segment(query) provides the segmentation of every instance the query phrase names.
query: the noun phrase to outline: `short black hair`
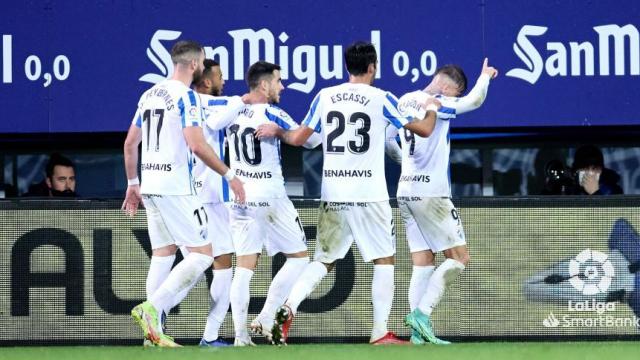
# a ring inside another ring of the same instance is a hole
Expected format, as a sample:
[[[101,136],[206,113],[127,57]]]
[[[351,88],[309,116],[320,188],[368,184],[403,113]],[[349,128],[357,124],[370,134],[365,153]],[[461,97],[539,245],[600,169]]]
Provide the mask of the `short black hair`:
[[[175,43],[171,50],[171,54],[172,62],[175,64],[181,63],[184,64],[189,62],[198,56],[203,52],[203,48],[198,42],[187,40],[183,40]]]
[[[275,70],[281,70],[281,67],[279,65],[271,63],[264,61],[258,61],[250,66],[247,71],[246,77],[246,81],[249,88],[251,90],[255,89],[260,83],[263,78],[272,76]]]
[[[204,69],[202,73],[202,76],[199,77],[199,84],[203,83],[204,79],[212,73],[214,67],[219,66],[219,62],[210,59],[206,59],[203,61]]]
[[[377,54],[374,46],[372,43],[361,41],[357,41],[347,47],[344,53],[345,63],[348,71],[350,75],[358,76],[366,73],[370,64],[377,64]]]
[[[578,148],[575,153],[572,168],[573,172],[574,171],[592,166],[604,168],[604,158],[602,152],[599,148],[594,145],[589,144],[587,145],[583,145]]]
[[[61,166],[70,167],[75,170],[74,163],[69,159],[58,153],[54,153],[50,155],[49,160],[46,165],[45,169],[47,178],[52,178],[55,166]]]
[[[437,69],[435,75],[441,74],[447,76],[452,80],[458,85],[458,89],[460,89],[460,95],[465,93],[467,88],[467,78],[464,72],[460,66],[451,64],[447,64]]]
[[[213,67],[219,66],[219,64],[217,61],[210,59],[206,59],[203,61],[204,67],[204,72],[211,71]]]

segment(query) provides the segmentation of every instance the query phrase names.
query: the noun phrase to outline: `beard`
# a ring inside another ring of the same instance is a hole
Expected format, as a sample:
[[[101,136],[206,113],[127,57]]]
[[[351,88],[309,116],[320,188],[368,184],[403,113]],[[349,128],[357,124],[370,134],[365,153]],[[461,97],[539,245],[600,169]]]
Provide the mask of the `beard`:
[[[193,74],[192,79],[192,84],[198,84],[202,79],[203,72],[202,69],[196,69]]]
[[[269,93],[267,99],[268,103],[271,104],[278,104],[279,102],[279,97],[277,93]]]
[[[51,193],[52,196],[57,197],[76,197],[76,193],[70,189],[61,191],[60,190],[50,189]]]

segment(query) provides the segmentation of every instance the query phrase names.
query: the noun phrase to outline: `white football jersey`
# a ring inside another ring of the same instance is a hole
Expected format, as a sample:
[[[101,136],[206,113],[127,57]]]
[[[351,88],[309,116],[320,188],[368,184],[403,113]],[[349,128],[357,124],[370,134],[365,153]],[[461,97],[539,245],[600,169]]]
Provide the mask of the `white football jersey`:
[[[396,97],[390,93],[365,84],[345,83],[340,85],[323,89],[317,94],[303,123],[321,134],[324,157],[321,198],[325,201],[348,202],[358,201],[367,202],[375,202],[388,200],[384,166],[385,128],[390,123],[397,128],[402,128],[409,120],[400,114]]]
[[[224,128],[234,119],[238,111],[244,104],[239,96],[225,97],[216,97],[204,94],[200,94],[201,104],[203,109],[204,119],[204,124],[203,129],[205,138],[207,142],[221,159],[224,159],[225,132]],[[208,167],[205,163],[196,158],[196,163],[193,170],[195,178],[195,188],[200,198],[203,203],[215,203],[226,202],[230,200],[229,186],[226,180],[216,172]]]
[[[141,174],[141,193],[146,194],[171,195],[186,195],[195,194],[192,170],[195,158],[187,144],[183,132],[184,128],[192,126],[201,126],[202,118],[202,111],[198,94],[181,82],[176,80],[165,80],[155,85],[143,94],[138,104],[138,109],[131,123],[142,129]]]
[[[286,130],[298,128],[299,126],[286,112],[275,106],[268,104],[255,104],[247,105],[237,112],[237,116],[226,129],[229,145],[230,165],[235,174],[243,181],[247,200],[257,199],[280,198],[287,197],[281,168],[280,147],[280,140],[276,138],[269,138],[260,140],[255,137],[255,131],[260,125],[272,122]]]
[[[461,114],[475,109],[482,105],[487,93],[490,77],[486,75],[482,75],[467,96],[459,98],[436,95],[442,106],[438,111],[434,130],[429,137],[425,138],[416,135],[406,129],[400,130],[399,135],[402,146],[402,164],[397,196],[450,197],[451,193],[449,165],[450,145],[450,120]],[[423,119],[427,111],[420,106],[430,95],[421,90],[404,94],[399,101],[399,109],[403,115]]]

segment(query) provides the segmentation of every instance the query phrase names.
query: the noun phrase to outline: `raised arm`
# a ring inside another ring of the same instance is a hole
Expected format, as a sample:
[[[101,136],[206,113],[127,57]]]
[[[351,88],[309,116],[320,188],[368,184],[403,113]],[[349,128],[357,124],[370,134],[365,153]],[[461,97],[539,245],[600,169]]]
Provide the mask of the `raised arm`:
[[[466,96],[456,99],[442,98],[442,106],[455,109],[456,114],[460,114],[475,110],[482,105],[486,98],[490,81],[498,76],[498,70],[488,65],[488,58],[485,58],[480,76],[471,91]]]

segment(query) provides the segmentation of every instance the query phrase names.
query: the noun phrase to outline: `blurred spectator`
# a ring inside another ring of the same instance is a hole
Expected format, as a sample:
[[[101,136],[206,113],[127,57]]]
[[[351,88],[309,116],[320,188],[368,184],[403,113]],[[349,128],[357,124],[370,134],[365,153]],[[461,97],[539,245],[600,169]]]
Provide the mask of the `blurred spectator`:
[[[604,167],[604,160],[603,155],[600,149],[593,145],[583,145],[576,150],[572,167],[572,170],[575,176],[576,188],[576,194],[587,195],[608,195],[623,194],[623,190],[618,183],[621,177],[614,171]]]
[[[75,167],[72,161],[58,153],[54,153],[50,157],[45,169],[46,173],[45,179],[41,182],[30,186],[28,191],[24,196],[58,197],[76,197],[75,189],[76,185],[75,174]]]

